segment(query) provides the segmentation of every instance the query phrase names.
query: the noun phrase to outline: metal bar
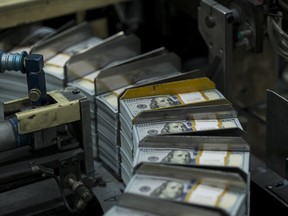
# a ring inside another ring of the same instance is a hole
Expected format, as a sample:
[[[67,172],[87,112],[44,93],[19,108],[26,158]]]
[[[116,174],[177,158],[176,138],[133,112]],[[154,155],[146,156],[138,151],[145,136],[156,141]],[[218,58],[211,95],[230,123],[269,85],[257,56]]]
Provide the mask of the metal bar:
[[[71,0],[68,1],[58,0],[7,0],[2,0],[0,4],[0,29],[6,28],[29,23],[57,17],[70,14],[77,12],[108,6],[116,3],[128,1],[126,0]]]

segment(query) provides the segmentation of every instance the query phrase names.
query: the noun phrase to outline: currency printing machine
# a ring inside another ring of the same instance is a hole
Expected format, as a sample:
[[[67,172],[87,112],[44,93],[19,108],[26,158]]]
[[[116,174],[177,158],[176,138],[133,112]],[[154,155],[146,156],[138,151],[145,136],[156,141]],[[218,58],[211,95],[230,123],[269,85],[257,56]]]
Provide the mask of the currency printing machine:
[[[89,102],[83,94],[77,89],[70,88],[46,93],[45,77],[43,69],[43,56],[36,54],[28,54],[24,51],[20,53],[6,53],[1,50],[0,54],[1,64],[0,68],[1,72],[7,71],[12,73],[21,72],[27,76],[28,97],[7,102],[3,105],[4,119],[0,123],[0,209],[1,215],[67,215],[72,213],[76,215],[89,215],[89,205],[93,205],[95,214],[102,214],[103,210],[91,189],[96,181],[93,159],[89,110]]]
[[[181,1],[177,3],[169,2],[175,16],[183,15],[185,24],[191,21],[191,26],[185,25],[190,29],[195,21],[199,32],[189,34],[195,38],[200,35],[203,40],[203,47],[207,47],[207,60],[206,75],[216,82],[217,86],[239,111],[240,118],[244,128],[247,133],[252,155],[251,160],[251,215],[258,215],[259,211],[268,214],[286,215],[288,211],[287,168],[288,149],[287,144],[287,98],[287,88],[288,84],[284,77],[287,72],[287,33],[287,23],[288,1],[284,0],[273,1],[265,0],[203,0],[199,1]],[[200,49],[192,42],[191,48]],[[195,55],[195,49],[191,49],[191,56]],[[189,63],[189,59],[186,65],[189,69]]]
[[[288,89],[287,72],[288,41],[287,28],[288,0],[282,0],[165,0],[146,1],[142,0],[134,0],[114,5],[118,20],[109,28],[138,34],[143,44],[144,52],[163,45],[176,53],[182,58],[185,72],[197,67],[204,70],[207,76],[213,80],[217,86],[239,111],[239,118],[248,136],[251,152],[251,186],[250,215],[256,215],[263,211],[267,214],[288,215],[288,159],[288,136],[288,102],[285,97]],[[34,215],[64,214],[63,209],[68,209],[77,214],[85,214],[91,203],[94,208],[94,215],[103,211],[95,195],[90,191],[94,184],[101,184],[101,177],[95,176],[91,148],[90,128],[83,122],[89,121],[86,99],[79,91],[71,89],[46,93],[42,74],[42,61],[40,56],[26,56],[23,63],[23,54],[13,55],[1,52],[0,72],[7,70],[16,70],[26,73],[29,92],[27,99],[12,101],[4,104],[4,119],[1,123],[0,145],[1,149],[0,162],[0,193],[1,197],[0,210],[11,215],[20,214],[17,209],[33,211]],[[29,200],[21,200],[21,193],[32,193]],[[65,115],[71,112],[75,113],[73,121]],[[47,119],[57,117],[57,123],[53,124]],[[14,203],[18,198],[20,202]]]
[[[257,215],[260,209],[265,213],[288,214],[287,171],[287,158],[288,154],[286,128],[287,130],[287,100],[284,95],[287,94],[287,82],[283,78],[285,73],[287,60],[287,36],[285,30],[288,1],[255,1],[251,0],[231,1],[218,1],[202,0],[199,5],[198,12],[198,23],[199,31],[208,47],[210,67],[206,72],[219,86],[227,97],[234,103],[247,122],[244,126],[248,134],[252,154],[251,159],[251,215]]]
[[[186,0],[172,1],[174,0],[149,2],[145,1],[134,1],[134,11],[141,6],[142,10],[140,14],[127,13],[121,20],[127,27],[128,31],[137,31],[145,47],[150,48],[160,43],[179,55],[183,62],[184,72],[196,67],[205,71],[207,76],[215,82],[217,87],[232,103],[239,112],[239,118],[247,134],[251,152],[251,215],[258,215],[260,210],[268,214],[286,215],[288,211],[288,162],[288,147],[287,143],[288,113],[287,92],[288,88],[287,75],[288,41],[287,26],[288,0]],[[138,29],[134,29],[138,21]],[[122,12],[128,9],[124,7]]]

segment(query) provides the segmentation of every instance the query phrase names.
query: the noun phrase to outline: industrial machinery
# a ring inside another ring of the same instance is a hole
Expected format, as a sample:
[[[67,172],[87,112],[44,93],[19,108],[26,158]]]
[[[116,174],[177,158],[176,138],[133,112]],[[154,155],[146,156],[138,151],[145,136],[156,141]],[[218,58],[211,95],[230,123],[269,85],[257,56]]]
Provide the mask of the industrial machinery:
[[[143,44],[144,52],[163,46],[179,55],[183,61],[184,72],[197,68],[205,71],[207,76],[216,82],[217,87],[237,108],[245,131],[247,131],[251,152],[251,215],[257,215],[259,208],[267,213],[282,214],[288,212],[288,165],[287,161],[288,151],[286,143],[288,136],[288,103],[283,95],[287,95],[288,79],[287,57],[288,43],[287,27],[288,1],[284,0],[162,0],[149,1],[135,0],[117,4],[116,9],[120,23],[113,23],[113,29],[137,33]],[[18,214],[25,215],[46,213],[55,215],[64,209],[84,214],[92,201],[101,216],[102,210],[90,189],[95,183],[92,153],[89,110],[89,103],[82,93],[75,89],[68,88],[63,90],[46,93],[42,57],[38,55],[15,54],[0,52],[0,73],[9,70],[20,71],[27,75],[28,91],[28,98],[3,103],[3,119],[0,123],[0,200],[6,200],[0,203],[0,212],[4,215]],[[267,94],[266,89],[271,89]],[[280,95],[272,91],[277,91]]]
[[[281,96],[287,94],[287,81],[284,76],[287,59],[287,49],[286,18],[288,2],[283,0],[275,1],[256,1],[252,0],[230,1],[201,0],[198,10],[198,24],[199,30],[208,47],[210,68],[207,75],[215,80],[228,98],[236,104],[239,110],[243,109],[249,125],[246,129],[250,138],[249,142],[252,147],[251,174],[252,185],[251,190],[251,213],[256,214],[258,208],[264,208],[266,212],[288,212],[287,179],[287,161],[288,151],[285,143],[287,139],[285,131],[288,125],[285,118],[287,111],[287,100]],[[257,136],[263,127],[260,140]],[[265,197],[265,202],[259,200],[259,197]],[[255,119],[259,120],[257,124],[253,123]],[[265,89],[270,89],[267,93]]]
[[[13,54],[0,52],[0,68],[1,74],[5,71],[21,72],[26,75],[28,87],[28,97],[4,103],[3,108],[4,113],[3,119],[0,123],[0,195],[1,199],[0,208],[1,215],[11,215],[15,214],[28,215],[64,215],[72,213],[83,215],[87,214],[88,207],[92,201],[95,213],[100,215],[104,212],[90,188],[95,184],[91,137],[91,128],[89,112],[89,102],[83,94],[77,89],[67,88],[46,93],[45,78],[43,67],[43,55],[29,54],[25,52]]]
[[[251,215],[257,215],[259,207],[266,212],[275,214],[288,211],[287,180],[287,161],[288,151],[286,143],[287,139],[287,99],[288,82],[287,55],[288,45],[287,24],[288,0],[196,0],[160,1],[152,2],[142,1],[142,16],[138,16],[141,38],[146,47],[153,46],[157,42],[178,54],[183,61],[184,71],[199,68],[205,70],[207,76],[216,82],[217,86],[239,111],[244,129],[248,134],[248,141],[252,153],[251,164]],[[126,16],[126,23],[132,22],[138,19]]]

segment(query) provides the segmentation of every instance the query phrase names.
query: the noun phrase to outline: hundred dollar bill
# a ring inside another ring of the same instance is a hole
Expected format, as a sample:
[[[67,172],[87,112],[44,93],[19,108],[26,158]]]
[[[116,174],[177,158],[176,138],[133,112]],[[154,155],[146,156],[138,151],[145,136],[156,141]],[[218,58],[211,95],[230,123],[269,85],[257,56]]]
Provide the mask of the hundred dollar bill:
[[[127,208],[118,206],[114,206],[108,210],[104,215],[105,216],[137,216],[157,216],[157,214],[154,214],[146,211],[142,211],[134,209]]]
[[[155,109],[172,107],[177,106],[183,105],[203,102],[208,101],[220,100],[226,98],[216,89],[210,89],[208,90],[191,92],[172,95],[161,95],[145,97],[126,99],[120,100],[121,112],[128,116],[124,118],[132,119],[139,113],[145,110],[151,110]]]
[[[127,164],[124,164],[122,161],[121,164],[121,175],[122,179],[125,184],[126,185],[127,185],[132,177],[133,173],[130,171],[132,171],[131,167],[127,166]]]
[[[126,89],[133,87],[133,85],[129,85],[119,89],[115,90],[114,91],[102,94],[96,97],[96,100],[103,103],[103,104],[107,106],[107,108],[115,113],[118,113],[118,96],[123,93]]]
[[[168,163],[173,164],[199,165],[224,166],[238,167],[247,173],[248,173],[249,169],[249,152],[244,152],[222,151],[212,151],[192,149],[178,148],[152,148],[145,147],[141,148],[138,148],[134,160],[133,167],[142,162]]]
[[[143,85],[149,83],[155,82],[155,81],[163,79],[168,77],[170,76],[165,74],[165,76],[160,76],[148,77],[137,82],[131,85],[126,86],[110,92],[102,94],[96,97],[97,98],[95,99],[104,104],[111,110],[115,113],[118,113],[118,107],[119,107],[118,103],[118,99],[119,95],[123,93],[126,89],[137,86],[138,85]],[[174,75],[173,73],[173,76],[177,75],[176,71]]]
[[[224,215],[224,212],[216,208],[205,208],[194,205],[183,205],[183,203],[176,202],[152,198],[153,197],[148,197],[132,194],[123,193],[119,198],[118,203],[108,210],[105,216],[116,215],[120,215],[147,216],[164,216],[162,215],[169,216],[173,216],[178,215],[185,216],[189,215],[190,216],[217,216]]]
[[[242,129],[241,123],[239,122],[238,118],[229,118],[225,119],[221,119],[199,120],[191,120],[187,121],[187,120],[178,121],[160,122],[156,122],[141,124],[137,124],[133,126],[133,141],[135,146],[137,147],[137,145],[142,139],[148,135],[164,134],[181,133],[185,133],[194,131],[205,130],[217,129],[226,128],[238,128]]]
[[[226,189],[228,188],[213,185],[213,186],[195,179],[191,179],[190,181],[182,179],[177,179],[158,176],[152,176],[135,174],[129,182],[125,190],[125,193],[139,194],[139,195],[155,197],[163,199],[172,200],[206,206],[218,207],[229,213],[229,215],[239,215],[237,214],[241,209],[245,208],[246,202],[246,193],[236,190]]]
[[[173,74],[157,75],[158,74],[155,75],[154,73],[150,75],[151,77],[148,76],[143,79],[141,79],[136,82],[126,86],[113,91],[96,96],[96,101],[97,109],[100,110],[100,109],[104,112],[108,114],[113,118],[116,119],[112,122],[114,122],[118,120],[119,107],[118,101],[119,97],[126,89],[136,87],[134,86],[139,86],[144,85],[155,82],[160,82],[161,80],[173,77],[177,77],[179,74],[179,72],[174,72]],[[120,80],[118,79],[125,79],[125,76],[118,76],[113,78],[117,80],[114,81],[116,82]],[[125,83],[130,82],[132,81],[127,80],[129,81],[125,81]],[[128,132],[132,133],[131,128]],[[100,82],[101,84],[101,80],[96,80]]]

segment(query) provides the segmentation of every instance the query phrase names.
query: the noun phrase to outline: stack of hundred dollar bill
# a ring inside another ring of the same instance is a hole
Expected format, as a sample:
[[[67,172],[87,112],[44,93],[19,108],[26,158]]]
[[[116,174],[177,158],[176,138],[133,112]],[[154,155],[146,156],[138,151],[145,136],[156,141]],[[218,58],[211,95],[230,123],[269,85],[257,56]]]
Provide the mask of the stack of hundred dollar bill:
[[[94,158],[97,154],[96,141],[95,100],[95,86],[94,81],[100,73],[104,73],[107,69],[120,64],[127,60],[139,55],[141,50],[141,46],[139,38],[133,34],[127,35],[121,33],[109,37],[102,42],[96,46],[87,51],[75,56],[71,57],[69,61],[66,64],[65,68],[67,72],[68,86],[71,86],[77,88],[86,95],[90,102],[91,129],[92,133],[92,139]]]
[[[218,215],[225,215],[238,216],[249,215],[249,188],[247,182],[247,178],[240,173],[226,170],[216,169],[209,169],[197,166],[179,166],[166,164],[146,163],[142,163],[136,168],[133,176],[126,187],[124,193],[118,204],[110,209],[105,215],[124,215],[124,211],[128,213],[125,215]],[[195,213],[191,213],[194,207]],[[160,210],[161,207],[168,209]],[[171,207],[175,207],[174,211]]]
[[[46,86],[48,91],[57,89],[61,89],[67,85],[67,78],[68,74],[65,70],[65,65],[73,56],[78,55],[85,52],[101,43],[102,43],[102,39],[93,34],[92,27],[88,23],[84,22],[69,28],[50,38],[43,43],[36,46],[30,51],[33,53],[42,54],[45,60],[44,64],[44,68],[46,81]]]
[[[209,139],[202,140],[192,139],[187,135],[193,135],[194,132],[208,130],[220,130],[224,128],[237,128],[242,129],[235,110],[229,104],[216,105],[193,107],[185,107],[177,109],[166,109],[151,111],[145,111],[138,115],[135,119],[132,132],[128,139],[124,133],[121,133],[121,150],[122,166],[123,170],[122,175],[124,182],[128,181],[132,175],[134,167],[141,162],[145,161],[150,162],[172,162],[167,158],[172,157],[172,152],[178,152],[180,157],[196,156],[193,160],[189,160],[188,164],[205,164],[206,155],[210,160],[215,155],[215,164],[209,165],[233,166],[239,163],[239,167],[248,172],[249,157],[249,153],[238,152],[238,149],[229,148],[229,163],[225,163],[224,159],[227,155],[227,149],[224,148],[225,151],[219,151],[218,145],[224,145],[228,142],[226,138],[220,140],[212,138],[213,144],[217,151],[210,149],[206,152],[200,151],[201,147],[204,143],[209,143]],[[176,139],[173,139],[172,134],[179,134]],[[199,157],[202,160],[195,160]],[[238,155],[241,155],[239,160]],[[154,141],[151,140],[153,136]]]
[[[133,171],[133,167],[137,164],[135,156],[139,148],[140,141],[148,135],[183,133],[191,132],[199,130],[213,130],[225,128],[242,128],[237,116],[236,112],[225,98],[215,87],[214,83],[205,76],[200,78],[188,79],[180,81],[170,82],[131,89],[128,89],[122,96],[120,100],[120,120],[121,128],[120,132],[122,164],[121,163],[122,178],[125,184],[128,182]]]
[[[121,195],[117,205],[112,206],[105,214],[105,216],[165,216],[187,215],[192,216],[223,216],[228,214],[220,208],[212,207],[208,207],[195,204],[193,205],[189,204],[185,204],[175,201],[170,200],[168,204],[165,200],[149,197],[147,197],[131,193],[125,193]]]
[[[173,53],[168,52],[166,49],[161,48],[138,56],[128,62],[119,65],[100,72],[95,80],[96,110],[97,135],[98,155],[99,159],[105,163],[118,177],[120,177],[121,167],[119,130],[120,126],[118,119],[119,119],[118,115],[119,111],[118,100],[119,96],[128,88],[160,81],[181,75],[181,62],[179,57]]]
[[[135,169],[140,163],[149,163],[168,164],[190,166],[204,167],[215,170],[220,170],[230,172],[235,172],[240,173],[243,178],[247,181],[247,188],[250,188],[249,180],[250,178],[250,155],[249,146],[243,137],[243,132],[238,128],[232,128],[228,129],[219,129],[217,135],[212,133],[216,131],[208,130],[204,133],[200,134],[195,133],[183,135],[185,134],[160,135],[146,136],[140,143],[135,156],[133,167]],[[231,134],[234,130],[235,132],[241,131],[240,135]]]

